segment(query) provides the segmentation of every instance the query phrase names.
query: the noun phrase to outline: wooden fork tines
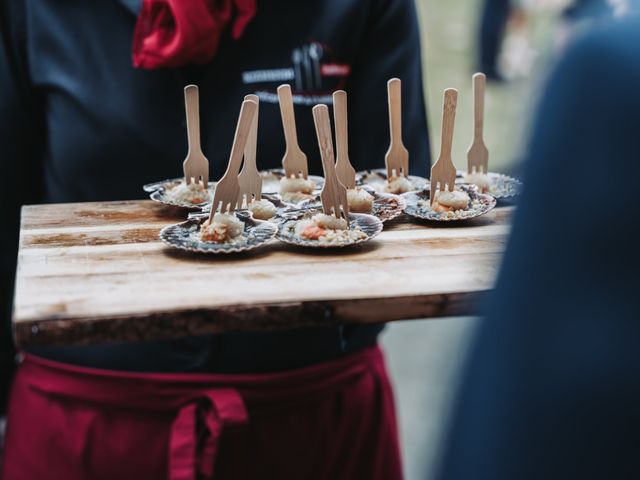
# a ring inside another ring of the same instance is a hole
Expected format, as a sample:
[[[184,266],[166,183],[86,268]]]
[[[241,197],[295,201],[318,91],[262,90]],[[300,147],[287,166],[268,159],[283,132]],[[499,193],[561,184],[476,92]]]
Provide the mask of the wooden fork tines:
[[[242,169],[238,177],[240,191],[238,201],[238,208],[241,208],[245,199],[248,206],[252,199],[261,200],[262,184],[262,178],[259,173],[256,162],[258,126],[259,116],[259,98],[255,95],[246,95],[244,100],[250,100],[255,102],[257,106],[254,117],[244,150],[244,161]]]
[[[210,220],[219,209],[221,213],[229,212],[233,212],[237,207],[240,188],[238,180],[238,173],[242,159],[243,152],[257,108],[256,102],[249,100],[243,101],[236,129],[227,170],[221,180],[217,183],[211,208]]]
[[[323,168],[325,180],[323,188],[321,192],[321,200],[324,213],[328,215],[333,215],[340,219],[342,213],[348,221],[349,210],[345,186],[339,182],[336,174],[332,136],[328,107],[322,103],[313,108],[313,114]]]
[[[300,148],[298,143],[292,94],[290,85],[286,84],[277,87],[278,95],[283,126],[286,144],[286,150],[282,162],[287,177],[300,176],[306,179],[308,176],[308,165],[307,158]]]
[[[390,144],[385,157],[385,161],[388,178],[395,176],[408,176],[409,172],[409,154],[402,141],[402,121],[401,98],[401,81],[397,78],[393,78],[388,81],[388,102],[389,114],[390,136]]]
[[[444,91],[444,101],[442,127],[441,148],[438,159],[431,169],[430,182],[431,189],[430,194],[430,203],[433,204],[438,188],[442,191],[448,190],[453,191],[455,185],[456,169],[452,160],[452,146],[458,91],[451,88]]]
[[[355,170],[351,164],[349,159],[348,148],[348,135],[347,96],[346,92],[341,89],[333,93],[334,118],[337,156],[336,165],[336,172],[338,179],[347,189],[355,189]]]
[[[483,73],[476,73],[473,77],[474,116],[474,134],[472,142],[467,153],[467,172],[472,173],[479,172],[484,173],[488,173],[488,150],[483,139],[484,105],[486,78]]]
[[[183,168],[186,184],[190,184],[193,181],[197,183],[201,181],[206,189],[208,185],[209,163],[201,150],[200,135],[199,102],[199,94],[197,85],[189,85],[184,88],[188,141],[188,151],[187,156],[183,163]]]

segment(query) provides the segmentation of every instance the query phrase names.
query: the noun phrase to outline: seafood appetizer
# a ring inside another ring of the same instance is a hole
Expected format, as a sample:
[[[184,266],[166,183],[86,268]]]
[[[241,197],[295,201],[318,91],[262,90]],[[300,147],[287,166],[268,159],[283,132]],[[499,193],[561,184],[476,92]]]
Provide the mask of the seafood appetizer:
[[[402,176],[398,177],[397,176],[389,177],[384,187],[384,191],[388,193],[398,194],[402,194],[413,190],[414,187],[411,181],[406,177]]]
[[[200,239],[204,242],[227,243],[238,243],[243,241],[242,235],[244,231],[244,223],[232,214],[215,213],[212,220],[207,219],[201,226],[200,231]]]
[[[252,214],[253,218],[260,220],[268,220],[276,216],[277,212],[276,204],[264,198],[260,200],[252,200],[247,207]]]
[[[167,190],[166,192],[167,198],[175,203],[187,203],[195,205],[211,201],[212,197],[207,188],[200,182],[191,182],[190,184],[186,184],[186,182],[182,182],[174,187]]]
[[[430,201],[430,190],[426,189],[419,192],[413,192],[403,195],[407,205],[405,212],[411,216],[422,219],[440,221],[449,221],[464,220],[476,217],[486,213],[495,207],[496,203],[495,198],[489,195],[478,193],[476,187],[457,186],[454,191],[437,191],[433,205]]]
[[[501,201],[507,201],[512,200],[519,195],[522,188],[522,183],[518,180],[512,177],[505,175],[491,172],[487,173],[479,172],[474,172],[468,173],[460,170],[458,173],[457,183],[466,183],[476,185],[480,193],[486,193]]]
[[[262,194],[277,194],[281,192],[282,188],[282,181],[286,176],[283,169],[272,169],[260,171],[260,175],[262,179]],[[324,181],[323,177],[313,175],[309,175],[307,180],[312,181],[315,185],[314,189],[316,192],[324,186]],[[288,182],[284,189],[292,189],[296,186]],[[288,191],[294,191],[293,189]]]
[[[374,196],[364,189],[360,187],[356,187],[355,189],[347,189],[347,198],[349,209],[349,211],[356,213],[370,213],[373,211],[374,203]]]
[[[356,185],[363,185],[371,187],[375,192],[384,193],[400,194],[423,189],[427,184],[426,179],[420,177],[409,175],[408,177],[400,176],[393,176],[388,178],[385,169],[377,169],[373,170],[360,172],[356,173]]]
[[[371,215],[361,214],[350,214],[348,220],[325,214],[318,210],[309,210],[297,212],[281,223],[278,238],[287,243],[313,247],[338,247],[358,244],[370,240],[379,234],[382,229],[382,222],[377,218]]]
[[[150,199],[164,204],[186,208],[193,208],[200,207],[212,201],[215,182],[210,182],[207,188],[200,182],[192,182],[187,185],[183,178],[177,178],[146,185],[142,188],[146,191],[150,193]]]
[[[253,249],[271,240],[277,234],[277,226],[272,223],[255,219],[245,213],[228,214],[216,213],[210,222],[205,214],[198,218],[194,218],[182,223],[165,227],[160,233],[161,240],[170,246],[184,250],[208,253],[235,253]]]
[[[291,203],[300,203],[304,201],[315,199],[314,191],[316,190],[316,184],[313,180],[296,177],[283,177],[280,182],[279,192],[283,201]]]

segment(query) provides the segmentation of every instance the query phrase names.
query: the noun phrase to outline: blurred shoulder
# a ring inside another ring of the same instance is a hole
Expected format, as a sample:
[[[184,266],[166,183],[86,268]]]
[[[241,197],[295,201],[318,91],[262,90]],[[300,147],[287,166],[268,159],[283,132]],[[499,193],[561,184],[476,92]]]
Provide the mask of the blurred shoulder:
[[[608,67],[613,67],[633,73],[640,71],[640,13],[632,13],[624,17],[603,21],[576,38],[569,47],[563,63],[572,65],[578,62],[587,62],[595,70],[603,71]]]

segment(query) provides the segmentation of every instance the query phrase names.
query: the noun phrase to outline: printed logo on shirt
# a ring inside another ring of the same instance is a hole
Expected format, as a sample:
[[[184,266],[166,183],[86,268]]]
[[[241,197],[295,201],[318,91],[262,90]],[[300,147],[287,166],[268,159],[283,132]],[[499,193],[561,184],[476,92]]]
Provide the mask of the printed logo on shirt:
[[[332,104],[332,91],[343,88],[351,72],[351,65],[336,61],[330,47],[314,40],[293,50],[291,54],[291,64],[277,68],[246,71],[242,73],[242,80],[245,85],[254,84],[265,87],[254,91],[260,100],[271,103],[278,103],[277,90],[278,85],[285,83],[290,83],[293,91],[293,103],[304,105],[314,105],[319,103]]]

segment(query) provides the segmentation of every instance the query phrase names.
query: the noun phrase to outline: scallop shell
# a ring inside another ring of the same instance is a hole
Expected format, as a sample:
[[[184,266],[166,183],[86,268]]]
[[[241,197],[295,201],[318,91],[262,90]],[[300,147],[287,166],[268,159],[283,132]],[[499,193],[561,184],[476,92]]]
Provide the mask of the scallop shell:
[[[202,242],[199,237],[200,226],[208,216],[203,214],[200,218],[190,219],[185,222],[167,226],[160,231],[160,239],[169,246],[183,250],[211,254],[217,254],[238,253],[254,249],[274,238],[278,230],[276,225],[267,221],[255,220],[245,212],[237,212],[236,217],[243,221],[245,225],[243,235],[245,242],[232,244],[226,243]]]
[[[492,191],[488,193],[495,198],[498,202],[503,203],[513,202],[520,193],[521,193],[523,185],[521,181],[513,177],[498,173],[492,172],[488,172],[487,175],[490,181]],[[466,184],[465,179],[467,172],[459,169],[457,172],[456,184]]]
[[[287,215],[280,224],[277,236],[278,239],[286,243],[301,246],[315,248],[338,248],[356,245],[366,242],[376,237],[382,230],[383,226],[381,220],[373,215],[365,214],[349,214],[349,226],[351,229],[358,227],[367,235],[366,238],[342,243],[325,243],[314,240],[309,240],[303,239],[295,235],[291,230],[294,223],[322,212],[322,209],[309,209],[303,211],[293,212]]]
[[[465,212],[469,212],[467,216],[456,218],[442,217],[440,213],[430,210],[419,205],[419,201],[429,201],[430,197],[430,189],[427,188],[418,192],[409,192],[402,195],[406,201],[405,213],[409,216],[423,220],[442,222],[456,222],[468,220],[485,214],[491,210],[496,206],[496,199],[490,195],[478,193],[476,186],[459,185],[461,189],[467,192],[470,198],[470,202],[479,201],[480,205],[477,209],[468,208]]]
[[[202,208],[210,202],[206,202],[195,204],[184,202],[177,202],[169,197],[166,193],[168,189],[175,187],[184,181],[184,177],[177,177],[179,178],[169,179],[144,185],[143,188],[144,191],[150,193],[151,200],[167,205],[183,208],[192,209]],[[209,193],[213,198],[216,182],[209,182],[208,187]]]
[[[280,188],[280,181],[285,175],[284,169],[270,169],[268,170],[264,170],[259,172],[262,179],[262,194],[279,194]],[[319,176],[309,175],[308,178],[316,183],[316,190],[319,191],[324,186],[324,178]]]
[[[384,184],[388,179],[386,169],[374,169],[372,170],[367,170],[356,173],[356,185],[361,186],[367,185],[371,187],[376,191],[383,192]],[[424,189],[428,183],[427,179],[416,176],[410,175],[407,177],[417,191]]]

